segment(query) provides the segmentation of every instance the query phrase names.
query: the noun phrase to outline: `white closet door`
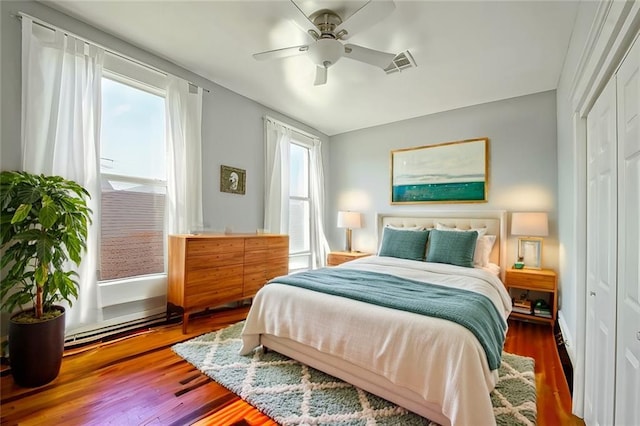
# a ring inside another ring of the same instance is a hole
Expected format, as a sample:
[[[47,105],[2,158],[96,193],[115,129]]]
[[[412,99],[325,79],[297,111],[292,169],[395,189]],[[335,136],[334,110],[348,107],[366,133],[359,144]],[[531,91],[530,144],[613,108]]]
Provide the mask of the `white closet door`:
[[[617,166],[616,143],[616,94],[615,77],[605,88],[587,117],[588,182],[587,199],[587,309],[585,371],[585,422],[589,425],[612,425],[614,418],[616,321],[617,226]]]
[[[617,425],[640,425],[640,115],[640,41],[636,41],[617,73],[618,154],[618,207],[618,245],[619,249],[618,282],[618,304],[616,398],[615,421]]]

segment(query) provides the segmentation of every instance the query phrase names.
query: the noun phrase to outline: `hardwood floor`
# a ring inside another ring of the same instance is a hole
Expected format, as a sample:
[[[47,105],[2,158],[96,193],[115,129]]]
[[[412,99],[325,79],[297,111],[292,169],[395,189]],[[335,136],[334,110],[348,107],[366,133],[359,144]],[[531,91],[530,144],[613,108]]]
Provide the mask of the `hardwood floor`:
[[[535,370],[537,397],[537,417],[538,425],[584,425],[583,420],[571,414],[571,397],[568,384],[565,378],[552,329],[550,326],[509,320],[509,328],[504,348],[506,352],[535,358]]]
[[[52,383],[36,389],[20,388],[14,384],[10,375],[1,376],[0,421],[2,425],[182,425],[186,424],[211,425],[271,425],[275,423],[240,400],[233,394],[208,378],[172,352],[170,348],[173,344],[231,324],[243,319],[248,311],[248,307],[220,311],[208,317],[195,318],[189,323],[189,334],[183,335],[179,324],[157,327],[134,336],[66,352],[60,375]],[[570,414],[571,400],[550,327],[511,321],[505,347],[506,351],[536,358],[536,382],[538,393],[538,425],[579,425],[585,423]]]

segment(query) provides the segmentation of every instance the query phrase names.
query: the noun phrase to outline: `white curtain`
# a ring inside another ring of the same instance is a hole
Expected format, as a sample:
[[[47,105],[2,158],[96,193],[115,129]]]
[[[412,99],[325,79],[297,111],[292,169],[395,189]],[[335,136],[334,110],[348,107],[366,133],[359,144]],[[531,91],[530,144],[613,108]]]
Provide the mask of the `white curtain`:
[[[167,232],[171,234],[180,233],[187,233],[197,230],[202,230],[203,226],[201,155],[202,89],[191,85],[186,81],[177,77],[169,75],[166,95],[167,157],[169,164],[167,171],[167,207],[166,212],[168,220]]]
[[[265,168],[265,205],[264,226],[267,232],[289,234],[289,209],[290,157],[289,153],[292,134],[295,130],[281,124],[265,116],[266,161]],[[311,219],[311,267],[316,268],[324,266],[329,248],[323,229],[324,189],[324,180],[320,139],[312,139],[301,135],[300,139],[308,140],[308,145],[310,156],[310,197],[311,207],[310,211]]]
[[[317,268],[325,266],[327,255],[330,250],[323,228],[324,220],[323,210],[325,205],[324,200],[324,183],[323,166],[321,146],[320,140],[314,138],[312,147],[310,147],[310,187],[312,208],[311,211],[311,228],[312,260],[312,268]]]
[[[103,49],[90,45],[59,30],[49,30],[37,25],[28,17],[22,18],[22,169],[32,173],[58,175],[83,185],[92,196],[88,203],[93,212],[93,223],[89,228],[87,249],[78,271],[79,297],[67,311],[67,329],[97,322],[100,315],[97,305],[96,275],[98,256],[98,246],[100,187],[98,176],[101,96],[101,81],[104,53]]]
[[[267,232],[273,233],[289,234],[289,147],[291,139],[291,129],[290,129],[265,117],[266,160],[265,165],[265,204],[264,227]]]

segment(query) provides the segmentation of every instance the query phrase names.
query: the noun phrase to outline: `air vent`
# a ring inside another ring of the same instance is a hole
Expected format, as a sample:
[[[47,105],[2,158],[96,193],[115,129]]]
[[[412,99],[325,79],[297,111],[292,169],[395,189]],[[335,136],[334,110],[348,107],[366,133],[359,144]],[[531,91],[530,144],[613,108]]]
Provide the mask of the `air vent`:
[[[398,53],[391,64],[383,70],[388,74],[396,72],[400,72],[408,68],[415,67],[417,66],[412,56],[409,51]]]

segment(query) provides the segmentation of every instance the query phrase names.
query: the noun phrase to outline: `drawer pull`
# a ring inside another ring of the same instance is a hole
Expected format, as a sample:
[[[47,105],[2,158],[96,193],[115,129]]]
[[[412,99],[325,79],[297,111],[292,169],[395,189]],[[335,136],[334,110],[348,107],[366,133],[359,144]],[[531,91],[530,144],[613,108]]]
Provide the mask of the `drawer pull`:
[[[592,291],[590,291],[589,294],[591,296],[596,296],[596,292]]]

